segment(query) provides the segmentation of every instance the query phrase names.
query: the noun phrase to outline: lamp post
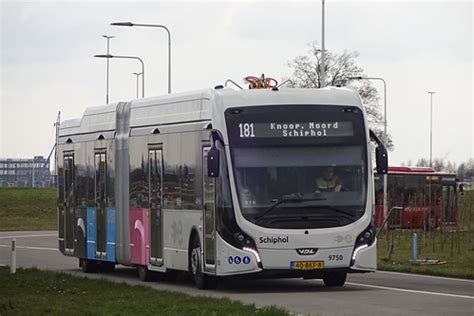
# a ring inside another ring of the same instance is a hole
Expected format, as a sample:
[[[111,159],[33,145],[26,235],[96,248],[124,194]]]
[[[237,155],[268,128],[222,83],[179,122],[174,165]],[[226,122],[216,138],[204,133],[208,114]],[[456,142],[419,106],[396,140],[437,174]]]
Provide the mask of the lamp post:
[[[110,103],[109,102],[109,59],[107,59],[106,70],[106,104]],[[107,55],[109,55],[110,54],[109,49],[109,43],[110,39],[116,37],[114,36],[102,35],[102,37],[106,38],[107,42]]]
[[[321,55],[321,81],[320,88],[324,88],[326,86],[325,83],[326,72],[325,65],[325,0],[322,0],[322,43],[321,50],[322,48]]]
[[[435,92],[433,91],[428,91],[428,92],[430,95],[430,155],[429,162],[431,168],[432,166],[432,120],[433,102],[433,94],[435,94]]]
[[[169,29],[166,26],[157,24],[141,24],[129,22],[115,22],[110,24],[113,26],[124,26],[131,27],[135,26],[144,27],[150,27],[161,28],[165,30],[167,32],[168,36],[168,93],[171,93],[171,37]]]
[[[142,98],[144,98],[145,94],[145,84],[144,86],[145,80],[144,82],[145,74],[144,76],[145,70],[144,63],[142,59],[138,57],[134,56],[123,56],[111,55],[107,54],[109,55],[94,55],[94,57],[99,58],[108,58],[106,59],[113,58],[131,59],[135,59],[137,60],[141,63],[142,69]]]
[[[386,83],[384,79],[379,77],[371,77],[353,76],[355,77],[350,77],[347,79],[354,80],[364,80],[362,79],[371,80],[377,80],[382,82],[383,83],[384,93],[384,137],[383,135],[385,145],[387,145],[388,140],[387,133],[387,108]],[[383,214],[384,220],[385,220],[388,214],[387,190],[387,174],[383,174]],[[388,226],[385,226],[384,229]]]
[[[136,96],[138,99],[139,95],[139,76],[143,74],[142,73],[138,73],[134,72],[133,74],[136,76]]]
[[[432,167],[432,119],[433,101],[433,97],[434,91],[428,91],[427,93],[431,94],[430,95],[430,154],[429,163],[431,169]],[[428,218],[431,218],[431,198],[432,200],[431,194],[432,196],[431,187],[431,181],[432,177],[430,175],[429,178],[429,184],[428,188],[429,194],[428,201]],[[429,222],[428,225],[428,230],[431,231],[431,226]],[[433,251],[434,249],[434,242],[433,244]]]

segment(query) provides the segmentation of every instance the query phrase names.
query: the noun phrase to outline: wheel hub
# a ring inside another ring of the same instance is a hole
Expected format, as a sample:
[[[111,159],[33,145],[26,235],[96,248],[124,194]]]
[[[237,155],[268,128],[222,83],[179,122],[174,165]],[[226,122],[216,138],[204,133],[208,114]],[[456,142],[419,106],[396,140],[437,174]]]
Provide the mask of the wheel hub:
[[[197,274],[199,266],[199,257],[200,249],[199,247],[193,249],[191,257],[191,264],[192,272],[195,276]]]

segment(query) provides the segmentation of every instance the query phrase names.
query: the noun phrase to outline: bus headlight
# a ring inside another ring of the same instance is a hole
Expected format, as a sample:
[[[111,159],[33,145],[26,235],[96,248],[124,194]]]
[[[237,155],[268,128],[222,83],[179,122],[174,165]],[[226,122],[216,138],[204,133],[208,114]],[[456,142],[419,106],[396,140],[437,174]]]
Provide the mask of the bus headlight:
[[[357,256],[360,251],[368,247],[374,242],[375,238],[375,236],[373,226],[371,222],[368,227],[363,231],[359,234],[355,242],[354,248],[351,259],[351,266],[353,265]]]
[[[245,246],[246,247],[255,245],[251,237],[244,233],[240,231],[241,232],[236,232],[234,235],[234,239],[239,247],[240,248]]]
[[[255,255],[257,262],[258,263],[262,262],[261,261],[259,254],[255,249],[248,247],[243,247],[243,250],[246,251],[250,252]]]
[[[352,260],[352,265],[353,263],[354,262],[356,258],[358,253],[362,250],[368,247],[368,245],[363,245],[358,247],[353,251]]]

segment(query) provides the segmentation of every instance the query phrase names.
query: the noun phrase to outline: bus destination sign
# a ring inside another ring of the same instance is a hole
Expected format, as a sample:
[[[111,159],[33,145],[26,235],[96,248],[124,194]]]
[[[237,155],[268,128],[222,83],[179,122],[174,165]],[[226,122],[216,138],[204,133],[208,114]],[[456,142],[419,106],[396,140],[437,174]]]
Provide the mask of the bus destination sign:
[[[339,121],[323,121],[321,122],[268,122],[264,123],[244,122],[238,124],[238,133],[240,138],[297,138],[301,137],[314,138],[337,137],[349,137],[354,136],[352,122],[348,121],[341,122]]]

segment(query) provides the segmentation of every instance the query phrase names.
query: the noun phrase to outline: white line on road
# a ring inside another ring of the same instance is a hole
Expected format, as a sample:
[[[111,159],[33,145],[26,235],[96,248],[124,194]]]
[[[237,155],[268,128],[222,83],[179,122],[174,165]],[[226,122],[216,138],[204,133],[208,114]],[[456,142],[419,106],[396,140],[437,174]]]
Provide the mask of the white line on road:
[[[43,234],[41,235],[22,235],[14,236],[16,235],[10,236],[1,236],[0,239],[6,239],[21,238],[38,237],[44,237],[57,236],[57,234]]]
[[[16,246],[17,249],[24,249],[41,250],[56,251],[60,251],[56,248],[38,247],[20,246]],[[0,248],[11,248],[11,245],[0,245]]]
[[[419,277],[426,278],[441,279],[454,281],[458,281],[465,282],[474,283],[474,280],[464,279],[457,278],[443,277],[437,276],[423,275],[410,273],[394,272],[386,271],[382,271],[378,270],[377,273],[378,274],[386,274],[399,275],[403,275],[413,277]]]
[[[462,298],[470,299],[474,299],[474,296],[461,295],[445,293],[427,291],[413,290],[398,288],[388,287],[375,285],[346,282],[346,284],[364,287],[375,288],[379,289],[396,291],[403,292],[422,294],[434,295],[451,297]]]

